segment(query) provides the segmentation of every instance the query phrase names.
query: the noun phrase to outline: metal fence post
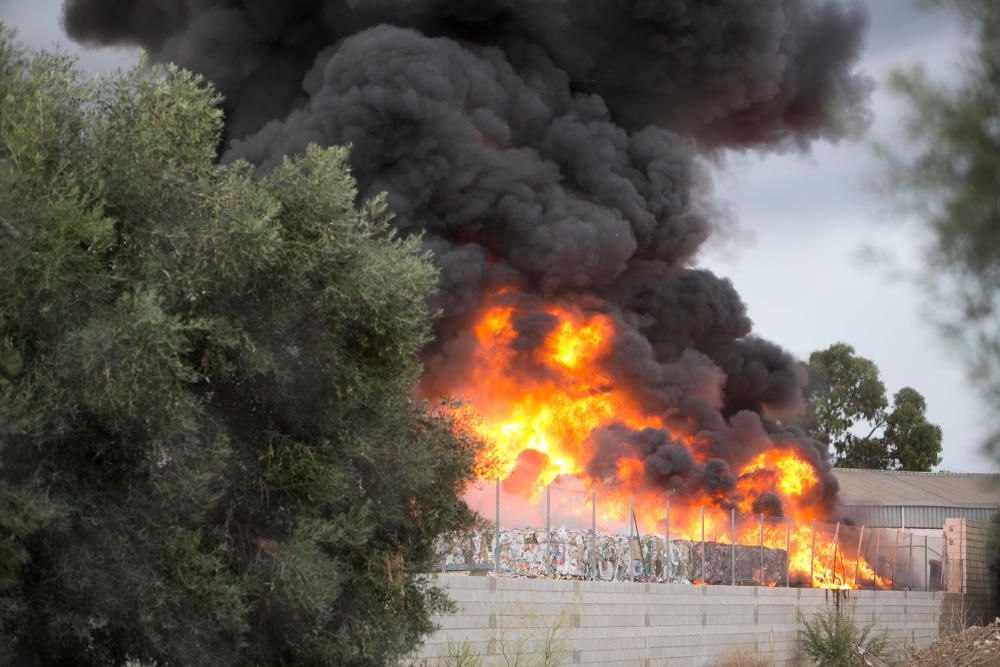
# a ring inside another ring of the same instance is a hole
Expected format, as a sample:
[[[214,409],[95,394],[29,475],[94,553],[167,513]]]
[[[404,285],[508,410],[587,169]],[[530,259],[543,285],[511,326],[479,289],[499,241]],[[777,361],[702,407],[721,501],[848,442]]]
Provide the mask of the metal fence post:
[[[892,562],[891,571],[891,590],[894,590],[895,584],[895,574],[896,562],[898,554],[898,549],[899,529],[896,529],[895,533],[894,542]]]
[[[758,585],[764,585],[764,552],[763,547],[764,543],[763,522],[763,514],[762,511],[759,515],[759,545],[760,567],[758,581]]]
[[[551,527],[551,514],[550,510],[551,488],[551,482],[546,487],[546,572],[547,576],[551,576],[552,572]]]
[[[790,587],[790,542],[791,522],[791,518],[787,516],[786,521],[786,564],[785,583],[785,587]]]
[[[924,569],[923,567],[924,575],[924,590],[929,592],[930,588],[930,583],[928,563],[928,540],[927,535],[924,535]]]
[[[634,565],[635,565],[633,552],[634,514],[634,496],[630,496],[629,523],[628,559],[629,576],[630,580],[635,578]]]
[[[495,542],[494,549],[495,571],[496,576],[499,576],[500,572],[500,557],[499,553],[500,539],[500,487],[501,481],[499,476],[496,481],[495,525]]]
[[[836,525],[835,534],[832,542],[831,551],[826,563],[826,573],[823,573],[825,577],[829,575],[830,569],[830,559],[833,558],[833,578],[827,583],[834,583],[836,578],[836,563],[837,547],[839,539],[839,535],[840,521]]]
[[[911,529],[908,539],[908,555],[907,578],[907,590],[912,590],[913,588],[912,576],[913,562],[913,534]]]
[[[809,586],[810,588],[814,587],[814,571],[815,549],[816,521],[814,518],[812,521],[812,530],[810,556],[810,573]]]
[[[701,531],[701,540],[700,563],[700,580],[702,584],[705,584],[705,539],[704,516],[704,506],[702,505],[700,509]]]
[[[911,530],[907,538],[909,545],[907,549],[906,564],[906,590],[911,591],[913,590],[913,531]]]
[[[667,554],[666,577],[667,581],[670,581],[672,574],[672,555],[670,537],[670,503],[669,498],[665,501],[666,518],[665,521],[665,543]]]
[[[951,589],[950,583],[953,577],[952,570],[951,556],[949,552],[949,541],[947,533],[942,530],[941,551],[942,570],[941,575],[941,590],[948,593]]]
[[[592,562],[593,580],[597,581],[597,552],[596,529],[596,490],[592,490],[592,556],[591,560]]]
[[[865,525],[863,523],[861,527],[856,557],[856,563],[852,586],[857,587],[857,580],[860,563],[862,556],[862,549]]]
[[[942,531],[942,551],[941,555],[942,563],[942,590],[946,592],[949,590],[949,572],[950,568],[948,552],[948,541],[947,534]]]
[[[735,585],[736,580],[735,563],[735,548],[736,544],[735,533],[735,508],[731,508],[731,585]]]
[[[875,562],[873,570],[873,575],[872,584],[873,588],[877,588],[878,586],[877,582],[878,576],[877,576],[880,546],[880,538],[882,529],[878,527],[876,534],[876,542],[874,560]]]

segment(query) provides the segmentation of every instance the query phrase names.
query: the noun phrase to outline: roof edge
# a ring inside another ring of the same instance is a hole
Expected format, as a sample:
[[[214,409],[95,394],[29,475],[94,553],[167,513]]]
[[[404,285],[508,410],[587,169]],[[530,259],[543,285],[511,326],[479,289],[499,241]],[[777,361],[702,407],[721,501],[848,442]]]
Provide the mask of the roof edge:
[[[1000,472],[977,473],[945,471],[935,472],[891,470],[849,468],[834,467],[829,470],[835,474],[840,471],[847,472],[858,472],[882,474],[899,475],[903,476],[910,475],[914,476],[959,477],[994,477],[1000,480]]]
[[[1000,503],[949,503],[945,502],[937,503],[899,501],[901,502],[889,502],[873,500],[867,500],[859,501],[852,499],[851,503],[839,503],[838,506],[842,508],[867,507],[873,507],[888,508],[895,507],[918,508],[963,509],[979,509],[996,510],[1000,511]]]

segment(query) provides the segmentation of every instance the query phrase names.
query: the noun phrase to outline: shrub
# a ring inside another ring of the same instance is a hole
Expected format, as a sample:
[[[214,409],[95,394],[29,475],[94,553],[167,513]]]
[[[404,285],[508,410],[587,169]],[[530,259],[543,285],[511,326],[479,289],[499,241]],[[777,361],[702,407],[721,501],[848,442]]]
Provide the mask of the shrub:
[[[527,634],[519,633],[513,639],[508,636],[508,628],[501,628],[495,640],[505,667],[559,667],[569,661],[570,648],[565,635],[569,620],[564,611],[550,623],[545,623],[540,634],[531,633]],[[528,618],[535,618],[532,613]]]
[[[811,620],[804,621],[803,643],[806,654],[822,667],[852,667],[858,664],[856,651],[859,646],[864,648],[867,653],[881,660],[887,660],[892,654],[890,641],[884,632],[875,633],[872,623],[859,627],[853,619],[834,608],[816,614]]]
[[[444,667],[482,667],[484,663],[483,659],[468,640],[464,640],[459,642],[448,641],[447,648],[447,653],[443,660]]]

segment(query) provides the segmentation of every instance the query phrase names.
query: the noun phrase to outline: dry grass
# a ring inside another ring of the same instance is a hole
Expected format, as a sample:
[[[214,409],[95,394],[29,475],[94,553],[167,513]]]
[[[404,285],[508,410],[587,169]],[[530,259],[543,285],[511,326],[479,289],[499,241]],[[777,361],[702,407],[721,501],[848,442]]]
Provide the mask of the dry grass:
[[[942,665],[953,667],[995,667],[1000,664],[1000,622],[995,622],[984,627],[974,626],[961,632],[942,637],[905,663],[906,667],[936,667]]]
[[[726,655],[718,659],[712,663],[712,667],[773,667],[774,663],[768,658],[759,655],[751,649],[742,649]]]

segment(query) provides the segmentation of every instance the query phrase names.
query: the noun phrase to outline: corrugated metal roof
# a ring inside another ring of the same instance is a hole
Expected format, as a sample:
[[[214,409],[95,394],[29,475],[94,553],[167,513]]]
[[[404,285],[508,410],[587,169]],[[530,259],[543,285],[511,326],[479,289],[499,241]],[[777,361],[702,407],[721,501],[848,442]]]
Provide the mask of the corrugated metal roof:
[[[941,529],[946,518],[962,518],[975,521],[989,521],[996,509],[991,508],[913,506],[874,506],[870,505],[850,506],[845,505],[840,507],[840,516],[849,517],[857,524],[863,524],[869,527],[894,528],[924,528]]]
[[[849,469],[836,468],[832,471],[840,484],[839,502],[845,506],[886,506],[964,508],[1000,508],[1000,474],[946,473],[929,473]]]

